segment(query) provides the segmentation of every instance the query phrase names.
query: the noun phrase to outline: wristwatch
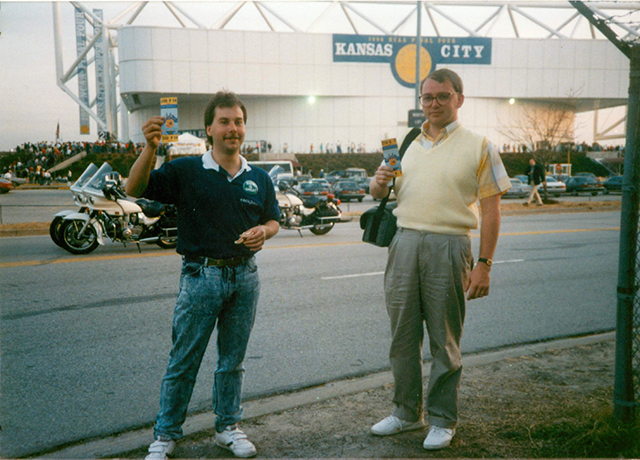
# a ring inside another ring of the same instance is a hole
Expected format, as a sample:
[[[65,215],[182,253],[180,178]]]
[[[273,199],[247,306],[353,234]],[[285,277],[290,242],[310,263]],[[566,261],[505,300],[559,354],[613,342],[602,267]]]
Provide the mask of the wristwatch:
[[[492,259],[484,258],[478,258],[478,262],[481,262],[486,264],[487,266],[491,267],[493,262]]]

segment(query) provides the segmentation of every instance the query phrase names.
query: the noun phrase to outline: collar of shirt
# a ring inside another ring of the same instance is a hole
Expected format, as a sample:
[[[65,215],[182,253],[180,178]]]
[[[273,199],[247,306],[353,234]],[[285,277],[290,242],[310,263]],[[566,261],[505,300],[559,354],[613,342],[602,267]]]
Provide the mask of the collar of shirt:
[[[204,169],[212,169],[220,173],[220,166],[214,159],[212,154],[212,150],[208,150],[202,157],[202,161]],[[227,179],[229,182],[233,181],[236,177],[240,176],[244,171],[250,171],[251,168],[246,159],[240,154],[241,167],[237,174],[233,177],[227,174]]]
[[[435,139],[427,134],[430,126],[427,120],[422,126],[422,138],[421,143],[426,149],[430,149],[438,145],[448,137],[454,130],[460,126],[459,120],[455,120],[444,128],[443,128]]]

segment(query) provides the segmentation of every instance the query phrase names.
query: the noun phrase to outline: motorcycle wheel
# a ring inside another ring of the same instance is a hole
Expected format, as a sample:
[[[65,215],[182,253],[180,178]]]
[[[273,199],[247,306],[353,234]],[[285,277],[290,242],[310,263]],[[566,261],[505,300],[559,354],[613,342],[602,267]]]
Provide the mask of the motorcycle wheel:
[[[326,234],[334,227],[335,223],[332,222],[328,224],[317,224],[313,226],[310,230],[313,234],[318,235],[322,235]]]
[[[51,223],[49,229],[49,233],[52,240],[56,245],[60,247],[64,247],[62,241],[62,236],[61,232],[63,225],[65,219],[61,216],[56,216]]]
[[[78,220],[69,220],[64,223],[62,229],[60,230],[61,238],[61,244],[64,249],[73,254],[87,254],[95,250],[99,244],[96,231],[92,224],[88,226],[80,239],[78,235],[84,225],[84,221]]]
[[[172,249],[176,247],[177,245],[177,237],[159,237],[156,243],[158,246],[164,249]]]

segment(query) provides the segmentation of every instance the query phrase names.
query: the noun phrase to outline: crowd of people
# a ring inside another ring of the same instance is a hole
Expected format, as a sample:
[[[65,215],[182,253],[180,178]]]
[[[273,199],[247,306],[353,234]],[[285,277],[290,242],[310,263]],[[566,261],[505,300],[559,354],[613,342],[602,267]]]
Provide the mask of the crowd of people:
[[[624,145],[610,146],[603,146],[596,142],[595,142],[590,145],[585,142],[580,143],[568,142],[557,145],[554,149],[560,152],[575,152],[606,151],[619,151],[624,152]],[[519,144],[510,144],[506,143],[502,145],[500,153],[525,153],[532,150],[530,146]]]
[[[47,184],[54,180],[48,170],[62,161],[84,151],[88,154],[95,153],[138,153],[143,149],[143,144],[136,144],[130,141],[126,143],[122,142],[111,142],[99,141],[94,143],[90,142],[60,142],[43,141],[34,143],[28,142],[16,146],[17,159],[11,164],[5,167],[2,172],[3,176],[8,175],[28,179],[29,183]],[[66,179],[67,172],[62,179]]]

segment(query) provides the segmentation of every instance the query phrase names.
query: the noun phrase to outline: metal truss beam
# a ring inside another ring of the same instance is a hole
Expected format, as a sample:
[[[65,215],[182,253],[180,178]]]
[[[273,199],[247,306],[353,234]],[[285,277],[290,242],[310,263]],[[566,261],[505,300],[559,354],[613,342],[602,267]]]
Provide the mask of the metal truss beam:
[[[626,126],[627,114],[626,114],[618,120],[612,123],[608,127],[603,127],[601,131],[599,126],[599,114],[600,110],[594,110],[594,141],[608,140],[617,139],[624,139],[626,134]],[[618,134],[608,134],[619,126],[625,124],[624,128],[622,133]]]

